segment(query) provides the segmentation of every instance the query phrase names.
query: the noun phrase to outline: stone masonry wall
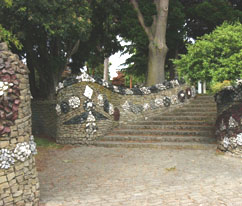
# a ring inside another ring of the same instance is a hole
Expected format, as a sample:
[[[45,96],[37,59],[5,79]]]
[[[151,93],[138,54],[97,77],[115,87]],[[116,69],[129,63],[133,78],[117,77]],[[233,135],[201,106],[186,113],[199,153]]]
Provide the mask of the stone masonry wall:
[[[36,144],[34,143],[31,128],[30,92],[29,90],[28,75],[28,70],[24,64],[19,60],[18,56],[11,53],[8,49],[6,43],[1,43],[0,46],[0,206],[23,206],[38,205],[39,199],[39,183],[36,170],[34,154],[36,154]]]
[[[179,85],[178,81],[167,82],[166,84],[160,84],[152,87],[148,87],[129,89],[110,85],[106,82],[99,80],[95,80],[86,74],[81,75],[59,84],[57,91],[57,103],[56,110],[58,115],[57,122],[57,142],[64,144],[92,144],[100,136],[104,135],[120,124],[126,124],[130,121],[141,119],[146,119],[158,112],[167,111],[173,108],[178,107],[192,97],[194,97],[196,92],[194,87],[190,88],[186,85]]]
[[[231,153],[242,157],[242,83],[240,79],[235,86],[231,86],[224,89],[215,95],[216,100],[218,109],[218,115],[216,123],[216,135],[218,142],[218,148],[223,151]]]

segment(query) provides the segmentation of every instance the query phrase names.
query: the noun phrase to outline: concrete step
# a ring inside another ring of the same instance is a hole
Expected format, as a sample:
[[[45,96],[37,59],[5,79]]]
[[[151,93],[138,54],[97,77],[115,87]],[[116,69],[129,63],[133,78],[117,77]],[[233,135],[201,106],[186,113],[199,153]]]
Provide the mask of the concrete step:
[[[192,106],[203,107],[216,107],[216,103],[215,103],[208,101],[193,100],[188,104]],[[188,106],[187,104],[186,106]]]
[[[194,98],[208,99],[214,100],[214,95],[206,95],[208,94],[202,95],[204,94],[200,95],[202,94],[196,94],[198,95]]]
[[[167,116],[161,115],[163,116],[157,116],[152,118],[152,120],[165,120],[170,121],[168,120],[172,121],[171,120],[175,121],[180,120],[186,121],[187,120],[204,120],[204,121],[206,120],[215,121],[216,117],[212,116],[186,116],[182,115],[184,116],[179,115]]]
[[[129,129],[137,130],[142,129],[176,129],[184,129],[189,130],[187,129],[198,130],[211,130],[215,127],[214,126],[208,125],[190,124],[192,125],[186,124],[182,124],[183,122],[179,123],[181,124],[163,125],[164,124],[156,125],[151,123],[149,124],[143,124],[145,125],[139,124],[135,124],[123,125],[121,126],[117,129],[114,130],[117,131],[115,130]]]
[[[136,130],[134,130],[130,129],[130,130],[121,129],[119,130],[113,130],[112,133],[110,133],[111,136],[116,134],[119,135],[138,135],[142,136],[156,135],[160,136],[173,135],[177,135],[194,136],[209,136],[213,135],[213,131],[209,130],[202,131],[194,130],[188,129],[190,130],[174,129],[161,130],[155,129],[146,129],[140,130],[142,129]]]
[[[217,116],[217,112],[212,112],[210,111],[207,113],[203,111],[195,111],[197,112],[193,111],[194,112],[189,111],[185,112],[181,111],[177,110],[179,111],[174,111],[171,113],[167,113],[160,115],[163,116],[178,116],[182,115],[182,116],[186,115],[184,116],[210,116],[208,117],[212,116],[216,117]]]
[[[193,99],[190,100],[194,101],[196,100],[207,101],[214,102],[214,97],[212,96],[198,96]]]
[[[208,121],[209,120],[176,120],[174,121],[170,119],[168,120],[156,120],[148,119],[148,120],[133,122],[129,122],[128,125],[162,125],[160,126],[169,125],[177,125],[175,126],[184,125],[195,125],[208,126],[212,126],[216,123],[212,120]],[[123,124],[119,126],[121,127],[126,125],[128,124]]]
[[[115,134],[111,135],[112,134],[105,136],[99,138],[100,141],[121,141],[119,142],[126,141],[145,142],[150,142],[148,141],[157,142],[197,142],[210,143],[214,143],[215,141],[216,140],[212,137],[206,136],[195,136],[177,135],[173,135],[167,136],[169,135],[164,136],[156,135],[139,135],[141,136],[133,135],[121,135]]]
[[[129,148],[143,148],[162,149],[185,149],[204,150],[212,150],[216,149],[217,145],[215,144],[211,144],[195,142],[196,143],[184,142],[183,143],[177,142],[143,142],[121,141],[123,142],[115,141],[98,141],[94,143],[95,146],[102,147],[107,147],[112,148],[116,147]]]
[[[180,108],[200,108],[205,109],[206,108],[213,109],[211,108],[216,109],[216,104],[205,104],[193,102],[192,102],[188,104],[183,106],[183,107]]]
[[[197,112],[201,113],[204,112],[208,112],[217,113],[217,109],[216,107],[212,108],[206,108],[200,107],[199,109],[195,107],[186,107],[188,108],[182,107],[184,108],[180,108],[173,111],[176,112],[178,111],[182,113],[182,112],[186,113],[187,112]]]
[[[198,99],[207,100],[214,101],[214,95],[198,95],[193,99]]]

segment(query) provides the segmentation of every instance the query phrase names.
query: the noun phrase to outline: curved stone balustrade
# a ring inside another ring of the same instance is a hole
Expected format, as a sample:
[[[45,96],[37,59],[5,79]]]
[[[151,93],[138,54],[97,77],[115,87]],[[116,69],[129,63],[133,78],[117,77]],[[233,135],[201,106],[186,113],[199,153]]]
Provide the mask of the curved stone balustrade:
[[[121,123],[125,123],[139,119],[145,119],[159,111],[165,111],[170,108],[176,107],[186,102],[190,98],[195,96],[196,92],[194,87],[190,88],[186,85],[180,85],[178,81],[165,82],[164,84],[158,84],[151,87],[146,87],[129,89],[122,87],[113,86],[102,80],[96,80],[85,73],[84,74],[70,78],[59,84],[57,88],[57,100],[56,111],[58,115],[57,126],[57,142],[61,143],[82,144],[91,144],[100,137]]]

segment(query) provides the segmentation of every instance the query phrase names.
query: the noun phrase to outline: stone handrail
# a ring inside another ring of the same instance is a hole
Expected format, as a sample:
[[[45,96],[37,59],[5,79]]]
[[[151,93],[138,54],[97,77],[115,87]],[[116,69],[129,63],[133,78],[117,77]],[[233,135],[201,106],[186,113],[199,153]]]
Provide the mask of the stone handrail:
[[[129,89],[122,87],[113,86],[101,80],[96,80],[86,74],[82,74],[82,75],[68,79],[66,82],[60,83],[57,89],[57,104],[56,108],[58,116],[57,119],[57,142],[61,143],[84,144],[91,144],[100,136],[104,135],[115,127],[121,124],[126,124],[130,121],[133,121],[141,119],[146,119],[156,114],[176,107],[186,102],[189,98],[194,97],[196,92],[194,87],[190,88],[186,84],[180,85],[178,81],[172,81],[150,87],[146,87]]]

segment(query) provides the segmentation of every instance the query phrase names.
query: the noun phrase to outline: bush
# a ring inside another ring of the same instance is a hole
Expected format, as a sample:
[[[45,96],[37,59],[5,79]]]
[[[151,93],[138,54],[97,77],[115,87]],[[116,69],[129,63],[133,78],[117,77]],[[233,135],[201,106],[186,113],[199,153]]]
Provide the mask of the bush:
[[[242,27],[241,23],[237,22],[233,24],[229,24],[225,22],[220,26],[215,29],[212,33],[205,35],[196,41],[195,44],[191,44],[187,46],[187,54],[179,56],[182,58],[173,61],[177,68],[180,76],[184,77],[188,82],[194,83],[199,80],[216,83],[217,82],[222,82],[225,80],[235,80],[242,77]]]
[[[213,93],[216,93],[220,91],[224,88],[228,86],[231,86],[231,81],[225,80],[221,83],[221,82],[214,83],[216,84],[211,85],[211,89]]]

